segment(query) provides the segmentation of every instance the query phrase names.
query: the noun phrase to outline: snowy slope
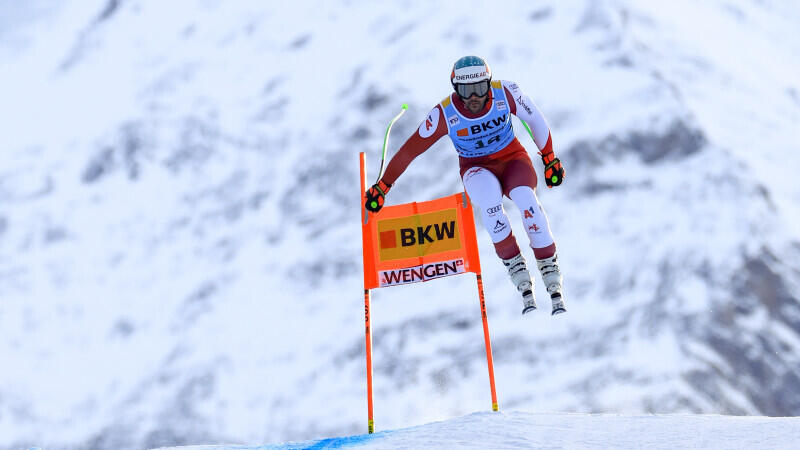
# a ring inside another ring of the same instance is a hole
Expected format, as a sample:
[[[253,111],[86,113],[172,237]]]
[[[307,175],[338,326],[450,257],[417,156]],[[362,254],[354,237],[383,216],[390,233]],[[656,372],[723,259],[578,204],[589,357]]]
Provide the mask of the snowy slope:
[[[251,450],[329,448],[353,447],[358,448],[406,448],[410,449],[431,448],[517,449],[522,448],[557,448],[674,449],[679,448],[734,449],[742,448],[783,449],[794,447],[800,427],[800,418],[737,417],[710,415],[606,415],[554,414],[513,412],[509,413],[476,413],[439,422],[371,434],[260,446],[231,445],[211,446],[171,447],[176,450]]]
[[[570,313],[561,317],[519,317],[520,303],[482,230],[479,235],[501,410],[622,413],[693,413],[791,416],[800,414],[800,161],[800,37],[795,33],[800,13],[792,2],[679,1],[666,5],[621,1],[522,2],[501,8],[477,2],[382,4],[296,2],[266,8],[262,2],[77,0],[64,2],[3,3],[0,39],[0,379],[0,449],[38,445],[50,448],[137,448],[196,443],[309,440],[364,432],[366,415],[357,154],[365,150],[373,180],[385,125],[405,101],[412,107],[393,130],[390,153],[413,131],[426,111],[448,93],[450,64],[465,53],[487,57],[497,78],[516,80],[546,114],[568,176],[563,187],[539,190],[558,244]],[[432,422],[491,408],[473,275],[374,292],[375,414],[379,430]],[[414,162],[392,190],[389,203],[430,199],[461,190],[453,148],[444,140]],[[484,16],[502,18],[506,32],[488,33]],[[507,205],[521,244],[525,240],[513,205]]]

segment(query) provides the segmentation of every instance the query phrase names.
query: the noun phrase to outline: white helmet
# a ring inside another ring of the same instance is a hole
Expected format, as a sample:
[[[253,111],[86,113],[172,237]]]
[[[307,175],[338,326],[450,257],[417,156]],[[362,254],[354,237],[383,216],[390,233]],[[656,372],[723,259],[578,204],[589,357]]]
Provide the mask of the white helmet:
[[[488,93],[492,76],[490,67],[482,58],[475,56],[466,56],[457,60],[454,64],[451,74],[451,84],[459,96],[466,99],[474,95],[481,97]]]

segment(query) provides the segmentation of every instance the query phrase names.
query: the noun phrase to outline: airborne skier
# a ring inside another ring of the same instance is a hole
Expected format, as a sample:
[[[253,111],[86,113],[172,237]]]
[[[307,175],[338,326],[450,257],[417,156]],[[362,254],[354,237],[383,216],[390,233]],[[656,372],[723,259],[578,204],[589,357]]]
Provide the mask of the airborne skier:
[[[492,81],[491,69],[484,60],[475,56],[465,56],[455,62],[450,78],[454,91],[432,109],[418,129],[400,148],[389,163],[381,179],[366,192],[366,209],[376,212],[382,208],[385,195],[411,162],[445,135],[449,136],[459,156],[460,173],[467,194],[480,209],[482,221],[493,242],[497,254],[507,268],[512,282],[523,296],[523,315],[537,308],[531,277],[502,205],[503,195],[511,199],[519,209],[544,283],[552,299],[552,315],[566,312],[562,296],[562,277],[557,263],[556,246],[544,211],[539,204],[536,193],[537,177],[527,151],[516,138],[509,113],[516,115],[530,125],[533,137],[545,166],[545,180],[548,187],[560,185],[564,175],[562,164],[554,155],[549,128],[542,114],[528,96],[513,82],[500,80]]]

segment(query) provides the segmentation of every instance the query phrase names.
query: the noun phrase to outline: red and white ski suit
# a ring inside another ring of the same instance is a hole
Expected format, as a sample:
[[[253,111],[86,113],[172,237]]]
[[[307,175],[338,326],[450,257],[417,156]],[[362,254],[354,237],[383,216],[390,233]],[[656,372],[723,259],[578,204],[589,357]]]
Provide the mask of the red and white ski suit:
[[[459,152],[460,172],[465,189],[474,204],[480,208],[483,223],[493,242],[498,256],[503,259],[509,259],[521,253],[502,205],[503,195],[509,197],[518,207],[536,258],[541,259],[553,256],[556,250],[546,215],[539,203],[536,194],[537,177],[527,151],[515,137],[503,147],[489,149],[491,153],[479,156],[465,156],[462,136],[470,135],[469,127],[459,128],[465,123],[473,124],[485,117],[502,117],[511,126],[510,117],[498,116],[499,111],[507,110],[529,124],[538,149],[547,152],[552,150],[550,130],[544,117],[533,101],[513,82],[494,80],[484,108],[474,115],[463,105],[462,100],[454,93],[433,108],[419,128],[400,148],[390,161],[382,178],[385,183],[392,186],[415,158],[426,151],[443,136],[450,136]],[[487,140],[500,141],[497,131],[493,131],[494,137]],[[490,119],[484,126],[484,131],[493,125]],[[478,133],[481,126],[473,125]],[[486,148],[481,141],[478,148]],[[498,125],[500,119],[495,119],[494,125]]]

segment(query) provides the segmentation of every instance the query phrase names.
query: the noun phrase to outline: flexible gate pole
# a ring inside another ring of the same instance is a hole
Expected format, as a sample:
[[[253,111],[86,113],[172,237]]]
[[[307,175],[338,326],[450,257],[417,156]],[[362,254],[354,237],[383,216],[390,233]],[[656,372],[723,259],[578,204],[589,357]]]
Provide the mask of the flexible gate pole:
[[[493,361],[490,337],[489,335],[488,322],[483,286],[481,273],[476,274],[480,305],[483,327],[487,360],[493,412],[499,410],[496,393],[493,366]]]
[[[477,245],[473,245],[468,248],[469,258],[473,265],[472,269],[476,274],[477,284],[484,336],[492,404],[492,410],[497,411],[499,410],[496,392],[493,365],[493,359],[489,332],[487,312],[484,291],[481,272],[479,252]],[[476,233],[474,221],[472,219],[472,211],[467,200],[466,192],[462,196],[463,202],[462,206],[470,219],[464,221],[464,233],[474,237]]]
[[[372,383],[372,364],[371,351],[372,343],[370,323],[370,291],[366,289],[364,290],[365,298],[365,331],[366,351],[367,387],[368,393],[367,397],[368,401],[368,433],[374,433]]]
[[[365,278],[364,284],[365,320],[365,337],[366,359],[367,394],[368,412],[368,433],[374,433],[373,406],[372,353],[372,341],[370,315],[370,291],[367,287],[367,282]],[[365,194],[366,190],[366,156],[364,152],[360,152],[360,162],[361,205],[365,204],[366,200]],[[361,210],[363,215],[363,223],[366,224],[370,216],[362,205]],[[367,252],[363,252],[365,268],[368,267],[367,256]],[[365,270],[365,277],[368,270]]]

